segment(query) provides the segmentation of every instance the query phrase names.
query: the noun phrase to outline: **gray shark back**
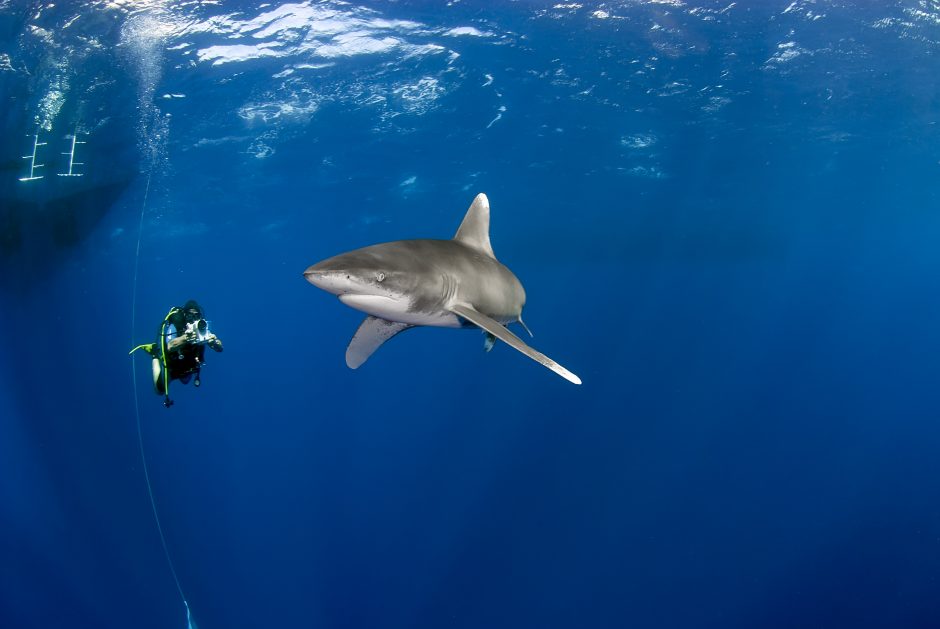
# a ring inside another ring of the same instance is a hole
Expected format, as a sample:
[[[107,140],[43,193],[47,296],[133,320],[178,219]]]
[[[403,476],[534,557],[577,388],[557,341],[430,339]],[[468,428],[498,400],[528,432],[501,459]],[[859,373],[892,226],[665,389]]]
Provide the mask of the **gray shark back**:
[[[367,247],[344,254],[346,265],[351,268],[373,268],[384,274],[383,282],[391,291],[410,296],[412,312],[429,313],[445,311],[454,303],[468,303],[497,321],[505,323],[518,320],[525,302],[525,292],[519,280],[507,267],[494,258],[454,240],[415,239],[384,243]]]
[[[347,349],[347,366],[357,369],[385,342],[410,327],[421,325],[445,327],[479,327],[487,334],[487,351],[497,338],[576,385],[582,383],[578,377],[554,361],[530,347],[506,328],[510,322],[522,323],[521,312],[527,298],[522,284],[510,270],[496,259],[489,239],[489,203],[484,193],[474,199],[453,240],[416,239],[396,241],[369,246],[332,257],[309,267],[304,274],[311,283],[338,296],[343,303],[367,314]]]

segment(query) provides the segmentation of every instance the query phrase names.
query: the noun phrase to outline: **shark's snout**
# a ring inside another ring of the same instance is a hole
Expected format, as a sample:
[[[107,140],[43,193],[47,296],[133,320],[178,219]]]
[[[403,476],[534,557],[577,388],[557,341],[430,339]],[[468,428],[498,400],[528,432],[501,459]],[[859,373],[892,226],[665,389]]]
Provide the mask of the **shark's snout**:
[[[322,263],[318,263],[309,267],[305,270],[304,275],[307,281],[321,289],[336,295],[340,295],[349,291],[352,277],[344,271],[332,268]]]
[[[389,291],[382,283],[385,278],[385,273],[358,268],[349,261],[338,256],[312,265],[305,270],[304,275],[308,282],[327,292],[341,297],[345,295],[377,295],[388,296]]]
[[[337,296],[344,304],[373,316],[396,321],[405,314],[410,303],[385,285],[386,274],[381,271],[367,271],[353,268],[345,261],[329,259],[311,266],[305,270],[304,275],[307,281],[321,289]]]
[[[347,348],[346,361],[349,367],[356,369],[382,344],[411,326],[464,327],[472,324],[487,333],[487,350],[497,338],[576,385],[581,383],[579,378],[554,361],[527,345],[506,327],[515,320],[521,323],[521,310],[525,302],[525,291],[516,276],[496,259],[489,239],[489,202],[482,192],[474,199],[453,240],[407,240],[373,245],[338,255],[308,267],[303,274],[310,283],[337,296],[346,305],[369,315],[361,324]]]

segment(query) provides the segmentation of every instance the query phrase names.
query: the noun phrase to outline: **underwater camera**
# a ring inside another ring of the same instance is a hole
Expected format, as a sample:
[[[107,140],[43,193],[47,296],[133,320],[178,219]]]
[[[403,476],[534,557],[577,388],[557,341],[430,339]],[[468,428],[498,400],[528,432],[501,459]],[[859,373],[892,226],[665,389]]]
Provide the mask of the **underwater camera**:
[[[207,341],[208,329],[208,322],[204,319],[200,318],[194,322],[187,324],[187,333],[191,332],[195,335],[197,343],[204,343]]]

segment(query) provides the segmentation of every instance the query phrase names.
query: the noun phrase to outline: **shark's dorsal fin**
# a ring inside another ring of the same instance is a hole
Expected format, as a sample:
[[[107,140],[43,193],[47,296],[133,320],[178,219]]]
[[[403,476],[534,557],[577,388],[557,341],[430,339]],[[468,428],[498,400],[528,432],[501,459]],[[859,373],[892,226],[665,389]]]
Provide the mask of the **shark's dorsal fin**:
[[[489,203],[485,194],[480,193],[475,198],[468,210],[455,236],[454,240],[478,250],[495,259],[495,255],[492,248],[489,235],[490,213]]]

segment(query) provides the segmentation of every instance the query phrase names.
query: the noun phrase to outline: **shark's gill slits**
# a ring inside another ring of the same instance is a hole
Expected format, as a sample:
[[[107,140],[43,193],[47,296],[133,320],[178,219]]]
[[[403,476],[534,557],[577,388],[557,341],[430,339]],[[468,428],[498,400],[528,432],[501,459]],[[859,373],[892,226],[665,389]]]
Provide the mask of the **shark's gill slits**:
[[[446,274],[442,274],[442,292],[441,299],[443,304],[448,304],[455,298],[457,290],[457,283],[454,277]]]
[[[406,327],[421,326],[460,328],[473,324],[489,334],[485,348],[490,349],[495,339],[499,339],[573,383],[580,384],[580,379],[551,359],[529,347],[505,327],[505,323],[518,318],[524,301],[524,290],[515,275],[496,260],[489,245],[489,201],[481,192],[475,198],[467,212],[455,238],[451,240],[418,240],[387,242],[338,255],[308,267],[305,273],[307,280],[326,291],[339,295],[341,302],[368,315],[347,348],[347,366],[357,369],[386,340]],[[341,287],[324,279],[324,271],[338,266],[337,261],[356,260],[354,278],[348,278]],[[396,272],[392,286],[379,286],[388,268]],[[434,287],[440,281],[440,297]]]

